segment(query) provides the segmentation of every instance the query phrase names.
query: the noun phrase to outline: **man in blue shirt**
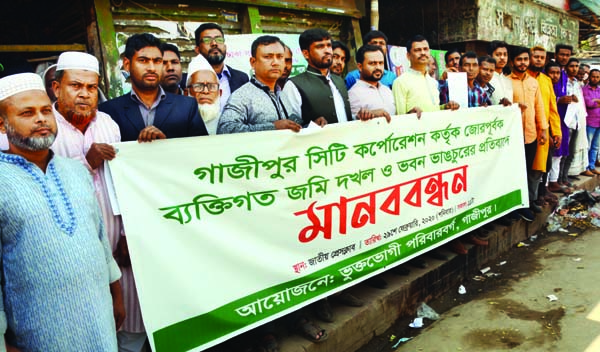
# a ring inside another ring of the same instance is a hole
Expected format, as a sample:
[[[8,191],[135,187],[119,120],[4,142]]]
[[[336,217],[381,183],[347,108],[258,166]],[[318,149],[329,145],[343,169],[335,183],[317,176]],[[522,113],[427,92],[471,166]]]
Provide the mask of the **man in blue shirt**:
[[[0,229],[2,284],[0,312],[0,330],[4,337],[0,342],[0,350],[46,351],[117,351],[116,330],[125,317],[119,281],[120,272],[112,256],[89,172],[78,161],[57,156],[49,149],[56,137],[57,127],[51,104],[41,78],[33,73],[23,73],[0,78],[0,132],[7,135],[9,150],[0,153],[0,188],[4,194],[0,199]]]
[[[388,58],[387,57],[387,44],[388,40],[386,35],[380,31],[373,30],[367,33],[363,38],[363,43],[366,44],[379,46],[384,52],[384,57]],[[397,77],[395,73],[387,69],[384,69],[384,73],[380,81],[380,83],[390,88],[391,89],[394,81]],[[345,79],[346,86],[348,90],[360,79],[360,73],[357,69],[348,73]]]

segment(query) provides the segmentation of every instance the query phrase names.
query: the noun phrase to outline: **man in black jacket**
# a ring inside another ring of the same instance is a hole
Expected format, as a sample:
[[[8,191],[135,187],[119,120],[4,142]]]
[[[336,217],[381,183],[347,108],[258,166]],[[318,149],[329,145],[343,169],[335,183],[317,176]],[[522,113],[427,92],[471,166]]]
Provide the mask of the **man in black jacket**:
[[[220,86],[222,93],[220,101],[221,105],[221,112],[230,95],[237,89],[249,81],[248,75],[242,71],[236,70],[224,64],[227,48],[222,28],[217,23],[204,23],[197,28],[195,32],[195,39],[196,43],[195,52],[202,55],[209,63],[217,74],[220,82]]]
[[[150,142],[157,139],[199,136],[208,134],[203,121],[199,113],[196,101],[190,97],[166,93],[160,85],[163,66],[163,59],[162,42],[151,34],[143,33],[133,35],[127,40],[125,50],[124,67],[130,74],[132,86],[131,92],[101,104],[97,109],[110,115],[119,126],[122,141],[131,141]]]

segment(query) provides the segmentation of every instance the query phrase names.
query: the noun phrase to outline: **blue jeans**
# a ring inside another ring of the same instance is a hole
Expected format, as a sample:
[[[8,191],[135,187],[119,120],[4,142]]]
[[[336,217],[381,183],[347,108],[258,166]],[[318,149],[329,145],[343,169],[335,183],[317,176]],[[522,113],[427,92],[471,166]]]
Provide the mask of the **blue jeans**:
[[[588,158],[589,163],[588,170],[595,170],[595,162],[596,162],[600,145],[600,128],[596,128],[588,126],[586,126],[587,137],[589,145]]]

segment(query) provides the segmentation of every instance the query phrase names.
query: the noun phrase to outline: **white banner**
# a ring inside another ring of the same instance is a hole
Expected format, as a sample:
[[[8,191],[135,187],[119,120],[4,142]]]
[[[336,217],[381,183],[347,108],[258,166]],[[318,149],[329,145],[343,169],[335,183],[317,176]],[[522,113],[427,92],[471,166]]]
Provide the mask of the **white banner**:
[[[449,112],[425,113],[419,121],[414,115],[396,116],[389,125],[384,119],[338,124],[296,133],[286,130],[166,140],[142,144],[131,142],[118,144],[119,154],[110,164],[124,223],[145,324],[154,352],[202,350],[359,282],[434,248],[528,203],[521,117],[518,108],[490,107]]]

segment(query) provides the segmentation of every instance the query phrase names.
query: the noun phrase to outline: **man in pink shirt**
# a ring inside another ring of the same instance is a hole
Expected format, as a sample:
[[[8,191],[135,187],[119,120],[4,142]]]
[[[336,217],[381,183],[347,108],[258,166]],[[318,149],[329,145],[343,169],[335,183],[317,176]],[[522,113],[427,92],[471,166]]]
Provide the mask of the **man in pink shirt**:
[[[116,155],[116,149],[109,144],[121,141],[119,127],[110,116],[97,110],[98,102],[99,62],[94,56],[79,52],[64,52],[59,56],[53,89],[57,98],[53,106],[58,128],[57,137],[51,148],[58,155],[79,160],[88,170],[93,178],[94,186],[104,221],[108,239],[114,253],[119,247],[123,228],[120,216],[115,215],[111,206],[105,181],[104,161],[113,159]],[[119,350],[123,350],[123,339],[132,340],[130,335],[139,336],[140,350],[146,339],[137,300],[137,296],[130,267],[121,266],[122,276],[121,282],[124,307],[117,307],[123,312],[117,327],[123,325],[118,334]]]
[[[600,174],[594,165],[597,159],[600,142],[600,91],[599,87],[600,81],[600,70],[594,69],[589,72],[589,81],[587,85],[583,87],[583,95],[587,112],[586,122],[587,122],[586,128],[589,146],[588,159],[588,165],[586,173],[596,174]]]

